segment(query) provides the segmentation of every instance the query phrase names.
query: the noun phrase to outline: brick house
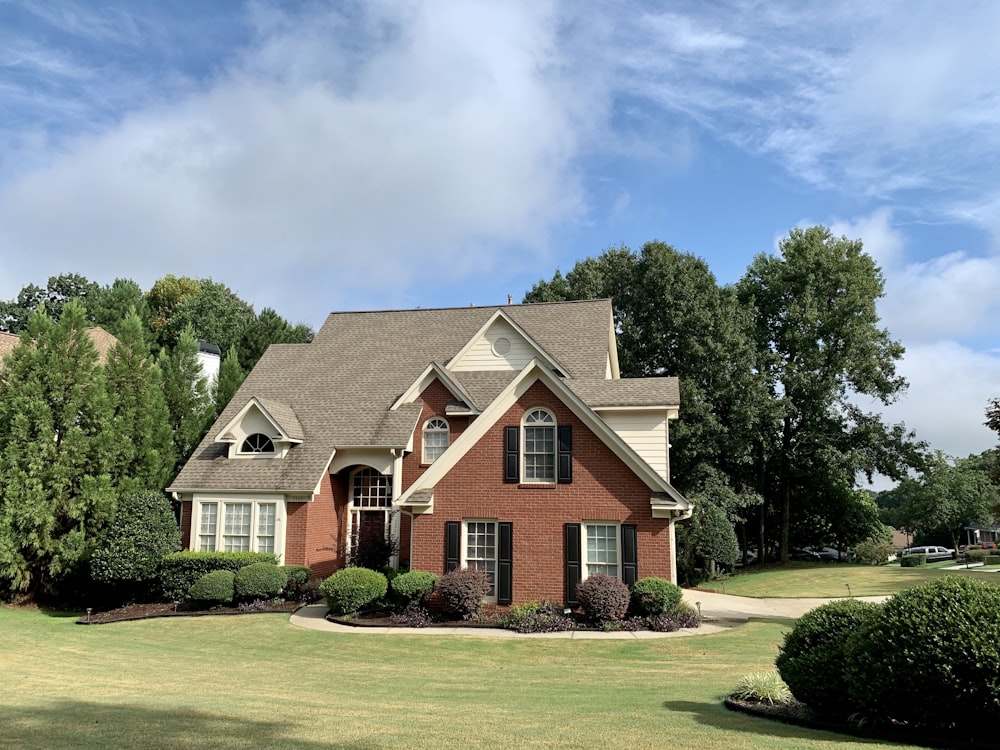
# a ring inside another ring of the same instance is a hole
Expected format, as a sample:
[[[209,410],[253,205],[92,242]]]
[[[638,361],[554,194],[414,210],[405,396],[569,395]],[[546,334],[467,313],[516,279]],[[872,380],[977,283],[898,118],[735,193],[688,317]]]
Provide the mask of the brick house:
[[[574,602],[576,582],[594,572],[607,572],[629,582],[652,574],[676,581],[674,522],[689,517],[691,505],[669,482],[669,420],[677,416],[679,397],[677,378],[620,379],[611,300],[543,304],[331,314],[310,344],[272,345],[168,489],[181,504],[182,537],[190,549],[272,551],[286,564],[304,564],[323,577],[343,566],[370,540],[390,540],[394,564],[441,574],[461,565],[486,569],[492,585],[489,600],[502,605],[540,599]]]

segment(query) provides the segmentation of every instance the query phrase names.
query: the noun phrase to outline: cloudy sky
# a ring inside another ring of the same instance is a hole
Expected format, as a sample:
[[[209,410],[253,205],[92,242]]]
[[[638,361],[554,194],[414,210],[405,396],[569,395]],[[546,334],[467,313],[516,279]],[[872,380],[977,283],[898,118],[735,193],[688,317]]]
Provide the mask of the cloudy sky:
[[[908,350],[900,368],[912,383],[907,397],[887,411],[936,447],[956,456],[982,451],[996,442],[982,424],[987,397],[1000,395],[1000,170],[1000,3],[992,2],[712,2],[361,0],[338,2],[251,2],[0,0],[0,299],[58,273],[77,272],[101,283],[130,277],[146,288],[166,273],[222,280],[248,301],[317,327],[330,310],[485,305],[520,299],[533,283],[613,245],[658,239],[705,258],[722,283],[737,281],[755,254],[771,251],[792,226],[822,223],[863,242],[886,274],[883,322]]]

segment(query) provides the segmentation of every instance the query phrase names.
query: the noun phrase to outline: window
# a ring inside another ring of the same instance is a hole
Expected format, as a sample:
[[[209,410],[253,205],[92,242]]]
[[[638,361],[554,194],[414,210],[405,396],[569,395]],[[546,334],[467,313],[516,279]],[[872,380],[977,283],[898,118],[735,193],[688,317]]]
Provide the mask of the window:
[[[619,568],[620,557],[619,540],[619,524],[595,524],[584,524],[584,537],[583,541],[585,553],[584,561],[585,565],[584,577],[603,573],[620,579]]]
[[[357,470],[352,476],[351,497],[349,508],[348,557],[354,564],[361,564],[366,561],[365,555],[371,553],[379,557],[378,550],[384,548],[390,533],[390,515],[392,503],[392,475],[385,475],[373,468],[366,467]]]
[[[487,599],[495,600],[496,594],[497,548],[497,526],[495,521],[467,521],[466,525],[465,568],[481,570],[486,573],[489,584]]]
[[[248,436],[243,442],[240,448],[240,453],[249,454],[265,454],[274,453],[274,445],[272,439],[268,436],[262,433],[255,433]]]
[[[449,426],[446,420],[439,418],[431,418],[425,424],[423,430],[423,463],[431,463],[441,456],[449,444]]]
[[[283,517],[283,505],[275,501],[242,500],[238,501],[208,501],[195,503],[196,522],[198,531],[197,548],[201,551],[224,551],[231,552],[250,551],[282,554],[282,547],[279,537],[279,518]]]
[[[524,417],[523,462],[523,481],[552,483],[556,481],[556,465],[555,420],[551,413],[542,409],[533,409]]]

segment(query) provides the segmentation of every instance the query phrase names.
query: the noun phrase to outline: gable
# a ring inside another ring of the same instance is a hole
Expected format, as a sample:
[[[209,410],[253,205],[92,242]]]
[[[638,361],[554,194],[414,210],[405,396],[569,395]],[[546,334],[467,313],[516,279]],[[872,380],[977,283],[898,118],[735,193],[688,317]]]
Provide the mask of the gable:
[[[565,375],[565,369],[502,310],[497,310],[491,318],[449,363],[448,369],[455,372],[490,371],[520,371],[535,359],[546,362],[549,366]]]

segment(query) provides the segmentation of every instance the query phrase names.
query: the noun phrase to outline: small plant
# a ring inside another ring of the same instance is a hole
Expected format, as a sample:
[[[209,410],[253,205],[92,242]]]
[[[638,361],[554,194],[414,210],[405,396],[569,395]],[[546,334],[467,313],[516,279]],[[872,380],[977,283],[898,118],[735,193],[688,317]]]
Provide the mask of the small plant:
[[[671,610],[681,602],[682,594],[680,587],[665,579],[657,577],[648,577],[636,581],[632,588],[631,597],[632,605],[637,611],[647,615],[658,615]]]
[[[234,583],[236,597],[241,600],[270,599],[276,598],[288,583],[288,573],[272,563],[260,562],[243,567],[235,573]]]
[[[587,578],[578,584],[576,594],[581,606],[588,618],[597,623],[614,622],[620,621],[624,618],[629,606],[631,595],[626,584],[614,577],[604,574],[597,574]]]
[[[927,559],[926,554],[912,554],[908,555],[905,555],[899,558],[900,567],[918,567],[926,565]]]
[[[421,628],[426,627],[431,624],[433,620],[428,610],[416,602],[410,602],[402,611],[394,613],[390,616],[390,620],[395,624],[403,626]]]
[[[438,580],[438,576],[433,573],[422,571],[411,571],[397,575],[391,582],[391,587],[394,594],[406,604],[423,601],[433,590]]]
[[[284,588],[287,598],[296,598],[299,592],[310,580],[312,576],[312,572],[310,568],[306,566],[296,565],[284,565],[279,568],[285,572],[287,578],[285,587]]]
[[[453,570],[442,577],[438,582],[438,592],[445,610],[451,615],[466,619],[473,619],[481,609],[483,599],[489,591],[489,583],[485,572],[480,570],[461,568]]]
[[[387,579],[382,573],[365,568],[345,568],[334,573],[321,584],[320,589],[334,615],[344,615],[353,613],[384,596],[388,589]]]
[[[204,575],[195,582],[188,593],[190,599],[214,605],[219,605],[232,602],[235,597],[234,579],[236,575],[230,570],[217,570]]]
[[[565,615],[561,606],[553,602],[532,602],[516,606],[507,614],[500,619],[500,626],[521,633],[534,633],[561,632],[574,629],[575,625],[574,621]]]
[[[295,599],[302,604],[313,604],[323,599],[323,595],[320,589],[321,585],[321,581],[317,580],[311,580],[300,588],[295,595]]]
[[[701,623],[698,612],[692,607],[682,602],[669,611],[656,615],[650,615],[645,618],[645,625],[649,630],[657,632],[673,632],[680,629],[692,629],[700,627]]]
[[[793,699],[791,691],[777,672],[773,671],[750,673],[742,676],[731,696],[741,700],[774,705],[781,705],[790,703]]]
[[[270,611],[273,603],[271,600],[256,599],[249,602],[242,602],[238,605],[238,609],[242,612],[247,613]]]

